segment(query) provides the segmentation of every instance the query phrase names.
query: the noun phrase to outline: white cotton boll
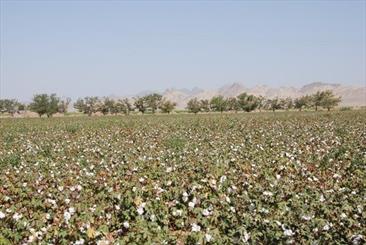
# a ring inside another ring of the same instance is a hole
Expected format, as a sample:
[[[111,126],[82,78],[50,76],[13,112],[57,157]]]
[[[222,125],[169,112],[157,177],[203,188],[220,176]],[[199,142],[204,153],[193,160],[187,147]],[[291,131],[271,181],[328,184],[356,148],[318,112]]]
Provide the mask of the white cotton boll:
[[[227,178],[224,174],[222,177],[221,175],[220,182],[221,183],[222,183],[226,181]]]
[[[247,243],[246,242],[250,239],[250,235],[249,232],[248,234],[246,230],[244,233],[244,237],[242,238],[243,242]]]
[[[183,212],[184,211],[177,209],[179,210],[174,210],[172,214],[174,215],[172,216],[181,216]]]
[[[167,169],[166,167],[166,173],[169,173],[173,171],[173,168],[172,167],[168,167]]]
[[[68,204],[70,203],[70,199],[66,198],[68,199],[65,199],[65,203]]]
[[[0,219],[2,219],[6,217],[5,213],[4,213],[0,211]]]
[[[208,209],[204,209],[203,211],[202,209],[202,214],[205,216],[209,216],[210,215],[210,211]]]
[[[56,200],[51,199],[47,199],[47,201],[53,205],[56,205]]]
[[[193,223],[192,226],[192,232],[199,232],[201,229],[201,227],[195,223]]]
[[[325,200],[324,196],[322,195],[321,195],[319,200],[320,202],[324,202]]]
[[[144,208],[140,206],[137,208],[137,212],[140,216],[141,215],[144,213]]]
[[[97,245],[107,245],[111,243],[107,240],[103,240],[105,239],[97,241]]]
[[[71,218],[71,214],[69,212],[65,211],[64,214],[64,219],[67,224]]]
[[[35,238],[36,237],[32,235],[31,234],[28,238],[27,242],[30,243],[34,242]]]
[[[17,221],[22,218],[22,214],[15,213],[12,218],[16,221]]]
[[[128,229],[130,227],[129,222],[125,221],[123,224],[124,228]]]
[[[290,229],[285,229],[284,231],[284,235],[288,237],[295,235],[294,234],[294,232]]]
[[[264,191],[263,194],[265,196],[271,196],[269,197],[273,196],[273,193],[269,191]]]
[[[209,234],[205,234],[205,238],[206,242],[210,242],[212,240],[212,236]]]
[[[231,201],[229,197],[227,196],[226,195],[225,199],[227,203],[231,203]]]
[[[351,236],[352,244],[357,245],[362,244],[363,241],[364,243],[364,240],[363,235],[357,234],[358,235],[353,235],[352,238]]]
[[[154,222],[155,220],[156,222],[156,217],[153,213],[150,217],[150,220]]]
[[[302,215],[302,219],[306,221],[312,220],[311,219],[311,217],[309,216],[304,215],[303,217]]]
[[[193,202],[189,202],[188,205],[190,208],[194,208],[195,207],[195,203]]]
[[[75,241],[74,245],[83,245],[85,241],[85,240],[81,238],[80,240]]]
[[[336,178],[341,178],[341,175],[340,175],[336,173],[336,174],[333,175],[333,178],[338,179]]]

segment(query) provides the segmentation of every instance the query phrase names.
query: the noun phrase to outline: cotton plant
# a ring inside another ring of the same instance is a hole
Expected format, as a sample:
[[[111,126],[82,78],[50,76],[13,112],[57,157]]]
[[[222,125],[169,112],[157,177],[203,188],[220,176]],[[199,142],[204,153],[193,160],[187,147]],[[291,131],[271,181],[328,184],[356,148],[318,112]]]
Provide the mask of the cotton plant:
[[[213,115],[193,117],[177,115],[166,117],[102,117],[91,120],[81,117],[69,119],[8,121],[1,119],[0,128],[0,165],[1,169],[0,188],[0,238],[11,244],[125,244],[129,243],[174,244],[254,244],[262,243],[286,244],[326,243],[363,244],[365,240],[365,206],[364,169],[365,155],[363,151],[365,112],[355,111],[348,114],[334,113],[316,117],[311,114],[258,115],[254,114]]]

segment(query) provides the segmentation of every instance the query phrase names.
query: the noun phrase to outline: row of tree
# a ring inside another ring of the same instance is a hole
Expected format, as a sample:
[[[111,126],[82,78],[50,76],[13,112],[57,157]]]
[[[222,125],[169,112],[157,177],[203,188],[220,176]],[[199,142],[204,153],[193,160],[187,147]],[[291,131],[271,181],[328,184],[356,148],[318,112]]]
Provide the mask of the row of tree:
[[[14,99],[0,99],[0,113],[8,113],[14,116],[14,114],[19,113],[22,111],[28,110],[36,112],[40,115],[38,116],[46,115],[49,117],[56,113],[66,113],[71,100],[70,98],[63,100],[58,97],[54,94],[49,95],[47,94],[38,94],[33,97],[32,102],[28,105],[21,103]]]
[[[243,111],[248,112],[256,110],[262,111],[262,109],[275,111],[280,109],[287,110],[295,108],[301,111],[303,108],[313,108],[317,111],[320,106],[329,110],[339,104],[341,98],[334,95],[332,91],[327,90],[325,91],[319,91],[315,94],[303,96],[295,99],[287,98],[282,98],[266,99],[262,96],[256,96],[245,93],[240,94],[236,97],[225,98],[222,96],[215,96],[209,100],[200,100],[196,98],[191,99],[187,104],[188,111],[193,113],[215,111],[221,112],[228,111]],[[115,100],[110,98],[87,97],[78,99],[73,105],[78,111],[88,115],[99,112],[104,115],[109,114],[117,114],[122,113],[127,115],[132,111],[136,110],[142,113],[149,111],[153,113],[159,110],[164,113],[171,113],[175,108],[177,104],[164,98],[159,94],[153,93],[145,96],[134,98],[133,103],[128,98]],[[0,100],[0,113],[8,113],[12,115],[21,111],[28,110],[38,113],[39,116],[46,115],[49,117],[56,113],[66,113],[71,102],[71,98],[62,99],[53,94],[38,94],[33,97],[32,101],[28,106],[19,102],[14,99],[4,99]]]
[[[262,109],[275,111],[276,110],[287,110],[295,108],[300,111],[305,108],[313,108],[317,111],[319,107],[325,108],[329,111],[332,108],[338,105],[341,100],[341,98],[334,95],[330,89],[325,91],[319,91],[314,94],[300,97],[293,100],[292,98],[282,98],[266,99],[262,96],[256,96],[245,93],[243,93],[235,97],[224,98],[223,96],[215,96],[208,100],[201,100],[194,98],[188,101],[187,106],[188,110],[193,113],[215,111],[221,112],[228,111],[243,111],[248,112],[256,110],[262,111]]]
[[[109,114],[120,114],[118,113],[128,114],[132,111],[136,110],[142,113],[149,111],[154,113],[159,109],[164,113],[170,113],[175,109],[176,103],[170,101],[165,99],[160,94],[154,93],[141,97],[135,98],[132,104],[128,98],[115,100],[107,97],[105,98],[91,97],[79,98],[73,105],[76,110],[90,116],[94,113],[100,112],[104,115]],[[28,106],[19,102],[14,99],[6,99],[0,100],[0,113],[10,113],[13,117],[15,113],[19,113],[22,111],[29,110],[35,112],[40,116],[46,115],[49,117],[56,113],[66,113],[72,99],[68,98],[64,100],[56,96],[56,94],[38,94],[33,97],[32,101]]]
[[[150,111],[154,113],[159,109],[164,113],[169,113],[173,111],[176,105],[176,103],[170,101],[163,98],[162,95],[155,93],[140,97],[135,98],[132,104],[127,98],[123,99],[115,100],[108,98],[100,99],[97,97],[87,97],[78,99],[74,106],[75,109],[86,114],[91,115],[96,112],[100,112],[105,115],[108,114],[116,114],[121,113],[128,114],[132,111],[136,110],[144,114],[146,111]]]

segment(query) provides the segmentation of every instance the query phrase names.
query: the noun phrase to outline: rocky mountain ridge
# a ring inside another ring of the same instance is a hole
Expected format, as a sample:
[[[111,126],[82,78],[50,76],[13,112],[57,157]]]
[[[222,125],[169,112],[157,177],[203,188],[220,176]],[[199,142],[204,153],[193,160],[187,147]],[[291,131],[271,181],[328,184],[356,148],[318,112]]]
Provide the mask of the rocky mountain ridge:
[[[225,97],[234,97],[244,92],[258,96],[260,95],[268,98],[272,98],[276,97],[283,98],[289,97],[294,98],[324,90],[332,90],[337,96],[341,96],[342,98],[341,106],[366,106],[366,86],[345,85],[329,83],[315,82],[303,86],[300,88],[283,86],[276,88],[265,85],[258,85],[254,87],[246,87],[239,83],[235,83],[223,86],[214,90],[207,90],[196,88],[191,90],[187,89],[172,89],[174,88],[167,89],[162,93],[163,97],[177,103],[177,108],[185,108],[188,101],[193,98],[204,99],[209,99],[217,95],[221,95]]]

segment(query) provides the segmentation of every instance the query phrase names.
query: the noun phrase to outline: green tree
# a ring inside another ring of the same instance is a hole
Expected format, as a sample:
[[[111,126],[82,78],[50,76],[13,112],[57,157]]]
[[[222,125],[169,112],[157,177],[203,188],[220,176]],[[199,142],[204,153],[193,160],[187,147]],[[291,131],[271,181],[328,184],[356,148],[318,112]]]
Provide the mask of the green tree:
[[[258,107],[259,103],[259,101],[257,97],[253,95],[249,95],[245,92],[237,96],[237,98],[240,108],[247,112],[253,111],[254,110]]]
[[[187,104],[187,110],[188,108],[189,112],[191,112],[195,114],[197,114],[201,109],[201,105],[200,101],[196,98],[192,98],[194,99],[190,99]]]
[[[175,102],[168,101],[170,100],[164,100],[164,98],[160,104],[159,109],[164,113],[168,113],[169,115],[171,111],[172,112],[175,108],[176,104]]]
[[[145,98],[146,97],[137,97],[139,98],[135,98],[134,104],[137,110],[141,112],[143,115],[147,109],[148,106],[146,101]]]
[[[55,95],[57,94],[51,94],[49,97],[49,105],[46,113],[47,117],[52,117],[52,115],[58,112],[59,105],[60,101],[60,98]]]
[[[74,104],[74,108],[78,110],[78,111],[88,115],[89,116],[98,111],[98,107],[99,101],[98,97],[94,96],[92,97],[86,97],[83,99],[79,98]]]
[[[264,106],[268,109],[273,111],[274,112],[279,109],[283,109],[280,101],[278,98],[273,98],[275,99],[268,99],[266,102],[266,106]]]
[[[265,107],[265,103],[266,101],[265,97],[261,96],[258,96],[257,98],[258,102],[258,106],[257,107],[261,113],[261,110]]]
[[[49,100],[49,96],[46,94],[35,94],[32,101],[29,105],[30,110],[34,112],[38,113],[39,117],[47,113],[50,102]]]
[[[236,111],[240,110],[240,106],[237,99],[238,98],[232,97],[228,98],[227,99],[227,110],[232,111],[238,112]]]
[[[341,101],[341,97],[339,97],[335,96],[331,90],[325,90],[327,91],[323,91],[322,94],[321,106],[329,111],[330,111],[330,109],[338,105]]]
[[[226,110],[227,106],[227,102],[225,98],[222,96],[214,96],[210,101],[210,108],[214,111],[218,111],[222,113],[222,112]]]
[[[319,106],[321,106],[323,98],[323,92],[319,91],[316,92],[316,93],[312,95],[312,103],[315,108],[315,111],[317,111]]]
[[[125,107],[125,111],[123,111],[126,115],[130,113],[130,112],[134,110],[134,109],[131,103],[130,103],[128,98],[125,98],[121,101],[124,103]]]
[[[97,106],[97,110],[103,114],[104,115],[109,114],[107,113],[112,113],[113,110],[114,112],[116,108],[114,108],[115,106],[115,102],[114,100],[107,97],[102,101],[99,101],[98,105]]]
[[[162,100],[162,95],[155,93],[144,96],[144,100],[145,100],[147,105],[152,111],[152,113],[155,113],[157,109],[158,109],[160,104]]]
[[[30,110],[37,113],[40,117],[46,113],[47,117],[52,117],[52,115],[58,112],[59,105],[60,101],[60,98],[55,95],[57,94],[50,94],[52,95],[44,94],[38,94],[34,95],[33,99],[29,106]]]
[[[125,99],[124,99],[120,99],[115,102],[111,109],[111,113],[114,114],[123,113],[127,116],[132,109],[131,105],[126,97]]]
[[[200,103],[200,110],[204,112],[209,112],[210,110],[210,105],[209,100],[205,99],[201,99],[199,103]]]
[[[310,107],[311,106],[311,102],[312,100],[311,96],[307,95],[306,95],[295,99],[294,102],[294,108],[298,109],[300,111],[304,108]]]
[[[3,113],[8,113],[12,116],[14,116],[15,113],[19,113],[19,111],[21,111],[23,106],[23,111],[24,109],[24,105],[23,105],[16,100],[14,99],[1,99],[0,102],[0,112]]]
[[[21,111],[25,111],[27,109],[26,105],[22,103],[18,103],[18,112]]]
[[[280,99],[281,108],[287,110],[289,110],[293,108],[293,102],[292,98],[288,97],[286,98],[284,98]]]

